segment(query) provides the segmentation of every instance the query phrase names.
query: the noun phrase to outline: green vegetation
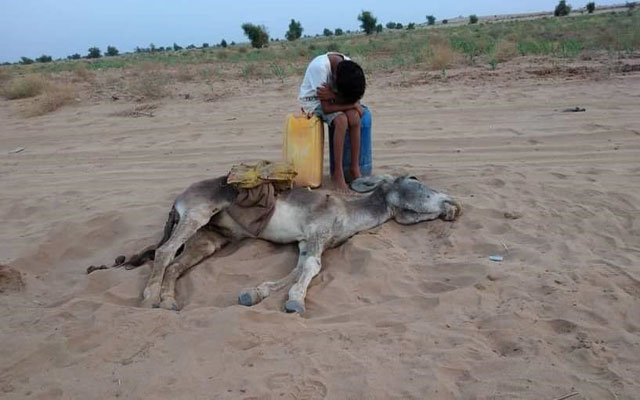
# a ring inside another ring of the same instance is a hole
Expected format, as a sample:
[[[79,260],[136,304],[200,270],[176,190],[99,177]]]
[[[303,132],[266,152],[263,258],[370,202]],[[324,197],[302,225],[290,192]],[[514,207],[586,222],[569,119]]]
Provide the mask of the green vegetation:
[[[296,21],[292,18],[291,21],[289,25],[289,28],[285,35],[286,39],[290,41],[294,41],[298,39],[302,36],[303,28],[300,22],[301,21]]]
[[[100,58],[101,56],[101,50],[97,47],[92,47],[88,49],[88,53],[87,58],[91,59]]]
[[[336,37],[337,36],[342,36],[344,33],[342,29],[340,28],[336,28],[334,33]]]
[[[595,2],[589,2],[588,4],[587,2],[586,8],[589,14],[592,14],[595,10],[595,6],[596,8]]]
[[[220,44],[221,47],[223,48],[227,48],[228,45],[225,39],[222,39],[221,43]],[[233,42],[232,45],[234,44]]]
[[[26,65],[33,64],[34,62],[34,60],[30,58],[22,56],[20,62],[18,62],[22,65]]]
[[[435,24],[436,20],[436,18],[432,15],[427,15],[426,17],[428,25],[430,26]]]
[[[473,14],[469,16],[469,23],[472,24],[476,24],[478,21],[478,17],[474,14]]]
[[[42,63],[47,63],[52,61],[52,57],[47,55],[42,55],[34,60],[37,62]]]
[[[403,68],[418,68],[438,70],[447,69],[459,63],[496,66],[518,56],[547,56],[559,58],[576,57],[586,53],[601,51],[614,55],[635,55],[640,51],[640,11],[636,9],[630,15],[626,12],[577,15],[571,18],[546,18],[500,22],[488,24],[436,26],[426,29],[416,26],[415,30],[389,30],[373,36],[357,35],[337,35],[337,28],[333,36],[305,40],[272,42],[267,49],[254,49],[244,44],[214,47],[204,49],[146,52],[93,59],[70,60],[39,63],[9,67],[12,76],[34,73],[53,73],[63,71],[75,71],[82,68],[92,71],[101,69],[120,68],[136,71],[143,65],[150,64],[174,69],[192,65],[194,69],[213,68],[219,71],[216,78],[241,76],[251,79],[270,77],[279,79],[292,75],[301,76],[310,60],[315,56],[328,51],[340,51],[356,59],[368,73]]]
[[[269,40],[269,36],[266,27],[249,23],[245,23],[241,26],[246,36],[250,39],[252,47],[256,48],[260,48],[264,47],[268,44]]]
[[[554,11],[554,16],[558,17],[560,16],[564,16],[568,15],[571,11],[571,6],[567,4],[565,0],[560,0]]]
[[[371,35],[375,31],[377,23],[377,20],[370,11],[362,11],[360,15],[358,15],[358,19],[361,23],[361,27],[367,35]]]
[[[108,45],[107,50],[105,53],[106,56],[117,56],[119,53],[118,49],[114,46],[109,46]]]
[[[377,24],[375,30],[377,35],[378,34],[380,33],[383,32],[383,28],[382,24]]]
[[[407,28],[405,29],[410,30],[414,30],[415,28],[415,23],[408,23]]]
[[[329,37],[333,36],[334,32],[327,28],[324,28],[323,34],[324,35],[322,36]]]

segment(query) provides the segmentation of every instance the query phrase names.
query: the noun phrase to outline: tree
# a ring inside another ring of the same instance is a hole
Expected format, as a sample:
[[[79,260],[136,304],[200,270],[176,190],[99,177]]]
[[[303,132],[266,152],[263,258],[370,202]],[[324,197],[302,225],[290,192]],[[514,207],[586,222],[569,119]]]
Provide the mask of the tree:
[[[202,44],[202,48],[209,48],[209,44],[205,42],[205,43]]]
[[[565,0],[560,0],[554,11],[554,15],[557,17],[561,16],[565,16],[569,14],[571,10],[571,6],[567,4]]]
[[[107,50],[105,54],[107,56],[116,56],[120,53],[119,52],[116,47],[112,46],[107,46]]]
[[[433,25],[435,24],[436,18],[432,15],[428,15],[426,16],[428,24],[429,25]]]
[[[34,60],[30,58],[26,57],[23,56],[19,62],[19,64],[24,65],[34,64]]]
[[[448,19],[443,19],[442,22],[442,24],[448,24]]]
[[[403,24],[398,22],[399,23],[396,23],[395,29],[403,29]]]
[[[174,42],[173,46],[173,50],[175,51],[182,50],[182,47],[178,45]]]
[[[478,21],[478,17],[474,14],[469,16],[469,23],[472,24],[476,24]]]
[[[361,23],[361,27],[367,35],[371,34],[375,31],[377,20],[370,11],[363,11],[358,15],[358,19]]]
[[[81,59],[81,55],[78,53],[74,53],[73,55],[67,56],[67,59],[72,60],[74,60]]]
[[[220,44],[221,47],[226,48],[227,48],[228,45],[227,44],[226,40],[224,39],[223,38]],[[232,41],[232,45],[234,44]]]
[[[409,30],[414,30],[415,28],[415,23],[410,23],[408,24],[406,29]]]
[[[589,2],[588,4],[587,2],[586,8],[589,14],[593,13],[595,10],[595,2]]]
[[[302,36],[303,29],[301,25],[300,21],[296,21],[292,18],[291,21],[289,25],[289,28],[285,35],[286,39],[290,41],[294,41],[298,39]]]
[[[330,29],[326,28],[325,28],[323,32],[323,35],[327,37],[333,36],[333,32]]]
[[[394,22],[389,22],[386,24],[386,28],[389,29],[396,29],[396,23]]]
[[[101,50],[97,47],[92,47],[88,49],[88,53],[87,58],[91,59],[96,58],[100,58],[101,56]]]
[[[383,30],[383,25],[381,24],[377,24],[376,27],[376,34],[381,33]]]
[[[267,45],[269,41],[269,35],[267,31],[266,27],[249,23],[245,23],[241,26],[246,36],[250,39],[252,47],[257,48],[261,48]]]
[[[34,60],[37,62],[42,63],[47,63],[52,61],[52,57],[47,55],[44,55],[44,54]]]
[[[336,37],[337,36],[342,36],[344,33],[342,29],[340,28],[336,28],[334,33]]]
[[[191,44],[189,45],[185,48],[190,50],[192,49],[194,49],[197,47],[193,44]]]

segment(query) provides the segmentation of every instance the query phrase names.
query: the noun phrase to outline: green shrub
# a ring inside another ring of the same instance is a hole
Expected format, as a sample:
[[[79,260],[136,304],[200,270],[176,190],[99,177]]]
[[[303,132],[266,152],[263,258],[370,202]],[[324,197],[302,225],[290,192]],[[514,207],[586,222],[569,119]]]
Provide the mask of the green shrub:
[[[227,44],[226,40],[224,39],[223,38],[220,44],[221,47],[226,48],[227,48],[228,45]],[[233,46],[233,43],[232,44]]]
[[[117,56],[119,53],[118,49],[114,46],[107,46],[107,50],[105,53],[106,56]]]
[[[324,28],[323,35],[327,37],[333,36],[333,32],[329,29],[328,28]]]
[[[442,24],[448,24],[448,19],[443,19],[442,22]]]
[[[566,5],[566,0],[560,0],[554,11],[554,16],[558,17],[561,16],[565,16],[569,14],[571,10],[571,6],[567,4]]]
[[[588,4],[587,2],[586,8],[589,14],[593,13],[595,10],[595,2],[589,2]]]
[[[396,29],[396,23],[394,22],[389,22],[386,24],[386,28],[389,29]]]
[[[415,23],[410,23],[408,24],[406,29],[409,30],[414,30],[415,28]]]
[[[361,23],[360,27],[362,28],[367,35],[371,35],[375,30],[377,24],[377,20],[370,11],[363,11],[358,15],[358,19]]]
[[[429,25],[433,25],[435,24],[436,18],[432,15],[428,15],[426,16],[428,24]]]
[[[302,36],[303,28],[301,25],[300,21],[296,21],[292,18],[291,21],[289,25],[289,28],[285,35],[286,39],[290,41],[294,41],[298,39]]]
[[[92,47],[88,49],[88,53],[87,58],[91,59],[100,58],[101,56],[101,50],[97,47]]]
[[[202,43],[202,48],[209,48],[209,44],[205,42],[206,43]]]
[[[78,53],[74,53],[73,55],[67,56],[67,59],[72,60],[77,60],[82,58],[80,54]]]
[[[381,24],[377,24],[376,27],[376,33],[381,33],[383,30],[383,25]]]
[[[34,64],[34,60],[30,58],[26,57],[23,56],[19,62],[19,64],[24,65]]]
[[[52,61],[52,57],[47,55],[42,55],[34,60],[37,62],[42,63],[47,63]]]
[[[267,31],[266,27],[249,23],[245,23],[241,26],[246,36],[250,39],[252,47],[256,48],[260,48],[264,47],[268,44],[269,40],[269,35]]]
[[[336,28],[334,33],[336,37],[337,36],[342,36],[344,33],[342,29],[340,28]]]
[[[474,14],[469,16],[469,23],[472,24],[476,24],[478,21],[478,17]]]

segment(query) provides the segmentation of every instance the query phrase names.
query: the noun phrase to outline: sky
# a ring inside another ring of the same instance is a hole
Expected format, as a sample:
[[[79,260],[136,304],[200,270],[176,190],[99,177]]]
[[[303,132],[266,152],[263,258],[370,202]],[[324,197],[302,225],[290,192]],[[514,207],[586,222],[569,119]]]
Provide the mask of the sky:
[[[175,42],[184,47],[190,44],[199,46],[203,43],[215,44],[223,40],[241,42],[246,41],[241,28],[243,22],[265,25],[272,37],[283,38],[291,18],[301,21],[305,35],[321,34],[324,28],[350,30],[358,30],[357,15],[363,10],[371,11],[383,25],[390,21],[401,22],[424,22],[428,13],[434,15],[438,20],[460,16],[504,14],[553,10],[558,0],[514,0],[510,1],[482,0],[433,1],[405,0],[386,1],[378,0],[325,0],[321,1],[285,0],[264,1],[252,0],[237,1],[199,0],[0,0],[0,62],[16,62],[23,56],[34,58],[44,54],[57,58],[77,53],[85,56],[89,47],[97,46],[104,51],[109,44],[123,52],[132,51],[136,46],[147,47],[152,43],[159,47],[171,45]],[[585,5],[588,0],[571,0],[567,2],[577,8]],[[614,4],[618,1],[598,1],[596,4]]]

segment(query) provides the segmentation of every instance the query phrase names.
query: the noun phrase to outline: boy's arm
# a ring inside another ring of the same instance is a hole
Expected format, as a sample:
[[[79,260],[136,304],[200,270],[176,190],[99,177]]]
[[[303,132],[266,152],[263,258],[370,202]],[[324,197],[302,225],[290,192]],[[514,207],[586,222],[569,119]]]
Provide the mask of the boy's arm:
[[[356,110],[362,118],[364,111],[359,101],[355,103],[347,104],[341,104],[326,100],[321,100],[322,109],[324,113],[330,113],[342,111],[346,111],[352,109],[356,109]]]

